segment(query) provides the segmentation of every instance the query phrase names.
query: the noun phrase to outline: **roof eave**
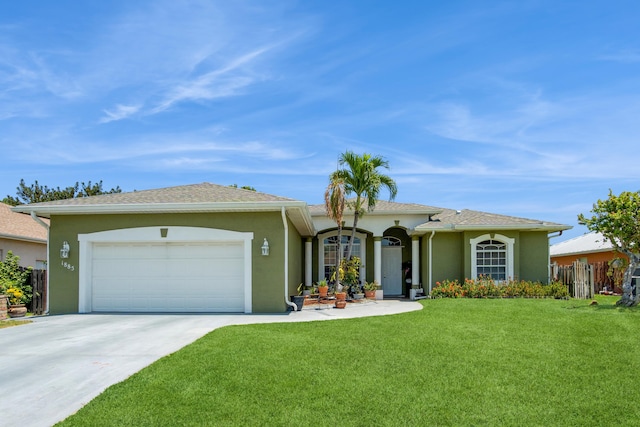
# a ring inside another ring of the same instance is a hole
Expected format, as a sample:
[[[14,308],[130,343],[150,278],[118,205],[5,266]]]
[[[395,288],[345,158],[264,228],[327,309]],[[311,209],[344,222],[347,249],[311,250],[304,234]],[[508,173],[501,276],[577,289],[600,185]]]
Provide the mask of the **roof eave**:
[[[47,243],[47,239],[34,238],[30,237],[22,236],[7,234],[0,233],[0,238],[27,242],[34,243],[42,243],[46,244]]]
[[[12,208],[15,212],[29,213],[33,212],[39,216],[48,218],[52,215],[97,214],[144,213],[168,213],[191,212],[236,212],[279,211],[282,207],[289,208],[297,207],[302,208],[306,207],[305,202],[292,201],[271,201],[267,202],[224,202],[202,203],[155,203],[133,204],[70,205],[38,206],[23,205]]]
[[[507,225],[466,225],[444,224],[438,227],[431,227],[423,225],[420,225],[415,228],[416,231],[423,231],[427,232],[434,231],[446,231],[450,232],[455,231],[493,230],[514,230],[537,231],[545,231],[550,232],[567,230],[572,228],[572,226],[557,224],[558,225],[544,224],[521,224],[517,225],[513,224]]]

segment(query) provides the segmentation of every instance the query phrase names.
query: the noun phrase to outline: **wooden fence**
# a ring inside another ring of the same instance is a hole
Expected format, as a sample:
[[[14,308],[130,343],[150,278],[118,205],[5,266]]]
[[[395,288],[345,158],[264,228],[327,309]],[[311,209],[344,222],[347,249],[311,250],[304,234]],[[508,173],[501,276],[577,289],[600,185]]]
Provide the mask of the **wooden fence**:
[[[588,264],[577,261],[570,265],[552,265],[552,278],[569,286],[570,294],[576,298],[592,298],[594,294],[602,292],[613,293],[621,293],[621,289],[615,285],[613,277],[608,275],[609,266],[606,261]],[[614,270],[614,275],[621,272]]]
[[[32,270],[30,275],[27,280],[32,287],[33,298],[31,302],[28,306],[28,311],[36,315],[40,315],[46,313],[47,290],[46,281],[47,279],[46,270]]]

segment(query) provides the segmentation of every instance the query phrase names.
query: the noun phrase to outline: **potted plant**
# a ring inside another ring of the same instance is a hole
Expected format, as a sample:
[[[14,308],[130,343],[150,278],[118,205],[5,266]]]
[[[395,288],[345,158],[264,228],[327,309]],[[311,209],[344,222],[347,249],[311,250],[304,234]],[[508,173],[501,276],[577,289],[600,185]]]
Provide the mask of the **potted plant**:
[[[376,291],[379,287],[377,281],[372,281],[374,282],[365,282],[364,287],[364,289],[365,297],[369,299],[375,299],[376,293]]]
[[[19,287],[15,286],[10,286],[5,292],[9,299],[9,306],[8,313],[10,317],[24,317],[27,312],[26,304],[31,300],[31,294],[29,293],[30,287],[28,286]]]
[[[350,288],[354,299],[359,300],[364,299],[365,295],[362,291],[362,288],[360,284],[355,284],[357,285],[352,285]]]
[[[317,284],[317,286],[320,298],[326,298],[328,293],[328,284],[326,279],[321,279]]]
[[[291,301],[296,305],[297,309],[297,311],[301,311],[304,304],[304,301],[306,297],[303,295],[304,284],[302,282],[297,288],[298,294],[296,295],[292,295],[291,297]]]
[[[8,296],[9,304],[8,314],[12,317],[21,317],[25,315],[27,311],[26,305],[31,301],[32,295],[32,288],[27,284],[27,280],[32,270],[31,266],[25,269],[19,266],[19,261],[20,257],[13,255],[12,251],[8,251],[4,261],[0,261],[0,294],[5,294]]]

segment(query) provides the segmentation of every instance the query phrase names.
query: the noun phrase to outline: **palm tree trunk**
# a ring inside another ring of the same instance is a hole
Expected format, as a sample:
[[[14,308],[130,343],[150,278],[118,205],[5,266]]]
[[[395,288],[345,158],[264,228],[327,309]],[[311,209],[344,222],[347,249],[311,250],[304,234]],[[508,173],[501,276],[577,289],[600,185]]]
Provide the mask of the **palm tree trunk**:
[[[347,261],[351,259],[353,245],[355,238],[356,231],[357,225],[359,218],[359,213],[357,209],[356,209],[354,213],[354,220],[350,238],[348,244],[346,259]]]

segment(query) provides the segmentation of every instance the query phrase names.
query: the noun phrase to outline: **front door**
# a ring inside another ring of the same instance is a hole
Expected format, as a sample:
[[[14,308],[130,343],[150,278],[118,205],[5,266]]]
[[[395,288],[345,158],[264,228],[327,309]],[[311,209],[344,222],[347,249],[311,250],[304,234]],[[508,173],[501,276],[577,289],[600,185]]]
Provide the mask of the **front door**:
[[[394,246],[384,246],[382,249],[382,287],[385,296],[395,296],[403,294],[402,287],[402,247]]]

